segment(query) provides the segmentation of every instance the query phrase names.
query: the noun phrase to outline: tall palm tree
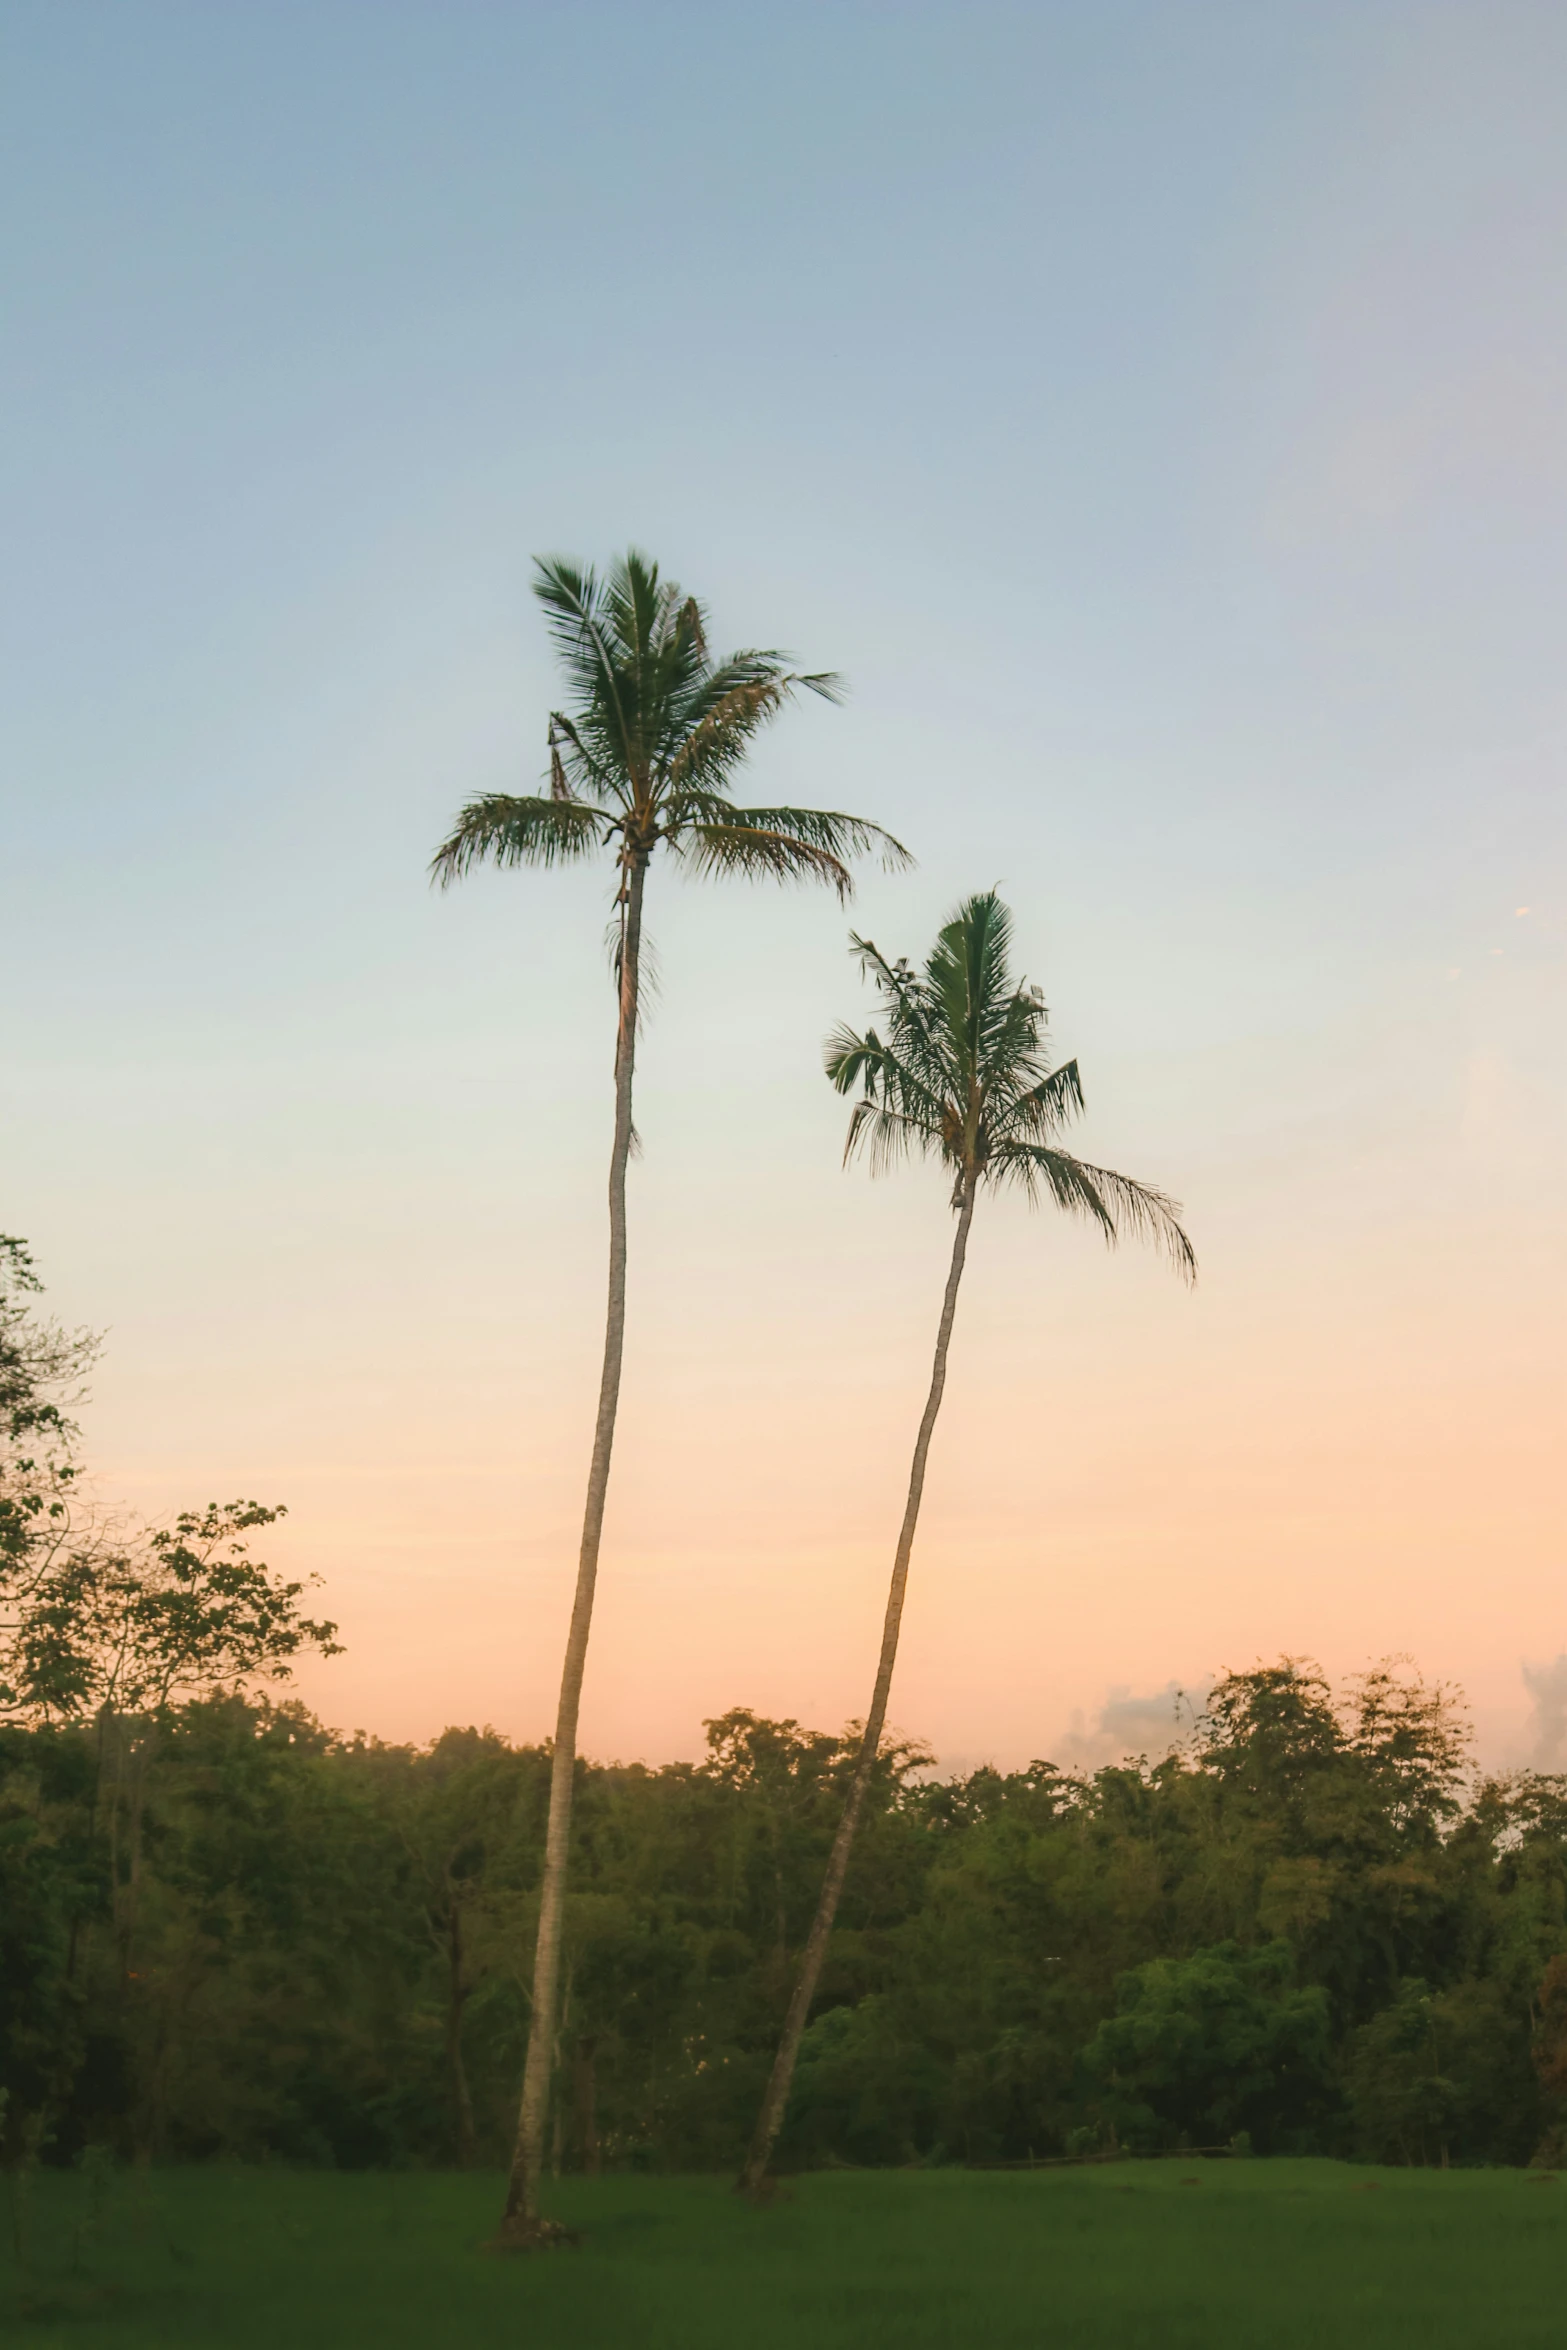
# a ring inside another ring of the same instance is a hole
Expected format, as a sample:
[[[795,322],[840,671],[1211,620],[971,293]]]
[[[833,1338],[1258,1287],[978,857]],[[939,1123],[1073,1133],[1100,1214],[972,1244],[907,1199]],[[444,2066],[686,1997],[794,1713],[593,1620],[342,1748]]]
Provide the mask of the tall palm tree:
[[[554,866],[610,852],[615,873],[617,1022],[614,1126],[609,1179],[609,1279],[604,1354],[576,1583],[559,1696],[524,2085],[499,2242],[516,2248],[554,2241],[561,2233],[538,2212],[538,2187],[553,2068],[578,1718],[620,1386],[626,1295],[626,1170],[633,1143],[633,1067],[638,1024],[644,893],[649,864],[660,847],[697,874],[823,881],[845,899],[852,889],[846,858],[875,849],[892,865],[909,861],[900,845],[873,823],[834,811],[735,805],[729,790],[753,740],[799,688],[836,701],[840,682],[829,673],[795,674],[778,651],[745,649],[717,663],[708,655],[706,614],[646,557],[632,550],[603,576],[562,558],[537,561],[533,585],[568,683],[570,707],[550,714],[548,795],[485,795],[467,803],[432,863],[432,876],[444,887],[480,864]]]
[[[921,973],[851,933],[852,949],[881,992],[886,1034],[841,1028],[827,1041],[826,1072],[840,1094],[861,1089],[850,1120],[844,1162],[863,1149],[876,1169],[911,1151],[935,1158],[952,1177],[951,1203],[957,1218],[927,1397],[915,1442],[905,1510],[894,1559],[876,1679],[856,1763],[776,2057],[739,2185],[744,2192],[760,2192],[785,2113],[800,2043],[815,1994],[886,1717],[910,1561],[932,1435],[941,1402],[956,1304],[976,1202],[982,1186],[1008,1183],[1097,1224],[1109,1245],[1127,1231],[1163,1246],[1184,1279],[1195,1278],[1195,1256],[1174,1203],[1157,1191],[1065,1152],[1058,1137],[1084,1107],[1077,1062],[1051,1069],[1046,1043],[1048,1017],[1041,991],[1011,976],[1011,915],[993,892],[969,898],[943,928]]]

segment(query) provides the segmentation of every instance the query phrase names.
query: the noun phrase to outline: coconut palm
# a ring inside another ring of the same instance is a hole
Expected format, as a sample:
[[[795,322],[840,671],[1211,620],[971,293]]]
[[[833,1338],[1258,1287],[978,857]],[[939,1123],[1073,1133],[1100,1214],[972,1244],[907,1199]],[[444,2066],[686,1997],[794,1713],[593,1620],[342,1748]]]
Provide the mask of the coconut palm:
[[[922,971],[886,959],[872,943],[851,934],[852,950],[881,992],[886,1034],[841,1028],[827,1041],[826,1072],[839,1093],[861,1092],[851,1115],[844,1163],[863,1150],[877,1171],[910,1151],[934,1158],[952,1177],[951,1203],[957,1219],[927,1398],[916,1438],[873,1692],[843,1812],[740,2186],[760,2192],[786,2108],[801,2039],[815,1994],[886,1717],[910,1561],[932,1435],[941,1403],[955,1309],[976,1202],[982,1187],[1008,1183],[1096,1224],[1111,1246],[1125,1231],[1160,1245],[1186,1280],[1195,1276],[1195,1257],[1172,1202],[1159,1192],[1067,1153],[1058,1138],[1084,1107],[1076,1060],[1052,1069],[1047,1050],[1047,1014],[1041,991],[1011,976],[1011,915],[993,892],[969,898],[943,928]]]
[[[755,738],[799,688],[836,701],[840,682],[827,673],[798,674],[777,651],[747,649],[717,663],[709,656],[705,612],[635,550],[602,576],[561,558],[538,561],[533,584],[568,683],[570,706],[549,715],[549,792],[535,796],[487,795],[468,801],[431,867],[443,887],[482,863],[551,867],[609,853],[615,875],[615,960],[619,1005],[614,1069],[615,1105],[609,1184],[610,1250],[605,1345],[576,1583],[557,1714],[524,2085],[500,2242],[520,2247],[554,2240],[560,2232],[538,2215],[537,2199],[555,2043],[577,1726],[619,1394],[626,1298],[626,1170],[633,1143],[633,1067],[638,1024],[644,893],[650,861],[661,848],[695,874],[823,881],[845,899],[852,891],[846,859],[875,849],[891,864],[907,862],[906,852],[875,824],[834,811],[735,805],[730,786]]]

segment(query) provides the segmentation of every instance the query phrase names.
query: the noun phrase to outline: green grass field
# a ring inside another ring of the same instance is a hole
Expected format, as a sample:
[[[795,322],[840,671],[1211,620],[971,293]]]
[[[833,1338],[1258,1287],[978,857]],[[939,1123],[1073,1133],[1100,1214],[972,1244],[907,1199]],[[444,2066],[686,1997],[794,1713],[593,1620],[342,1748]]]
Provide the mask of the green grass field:
[[[38,2175],[28,2196],[29,2278],[21,2280],[9,2245],[0,2302],[8,2339],[69,2350],[350,2350],[361,2343],[379,2350],[737,2350],[1117,2350],[1360,2350],[1510,2350],[1562,2342],[1567,2187],[1531,2173],[1378,2171],[1323,2162],[1139,2163],[1028,2174],[834,2173],[802,2178],[768,2211],[744,2207],[720,2180],[621,2178],[561,2184],[554,2208],[584,2235],[578,2249],[518,2260],[483,2252],[500,2190],[491,2178],[192,2169],[113,2178],[94,2212],[92,2183],[70,2175]]]

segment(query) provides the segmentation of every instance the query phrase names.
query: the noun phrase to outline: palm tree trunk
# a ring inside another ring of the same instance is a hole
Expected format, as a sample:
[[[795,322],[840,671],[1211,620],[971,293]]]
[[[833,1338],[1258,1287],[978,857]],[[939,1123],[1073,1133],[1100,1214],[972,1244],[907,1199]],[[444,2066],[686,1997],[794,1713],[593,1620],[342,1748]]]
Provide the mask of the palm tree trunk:
[[[880,1745],[896,1657],[910,1558],[919,1514],[929,1448],[944,1389],[948,1351],[976,1195],[976,1177],[971,1173],[965,1177],[937,1337],[929,1390],[914,1449],[907,1498],[890,1585],[874,1692],[842,1819],[837,1830],[816,1911],[747,2160],[737,2185],[742,2193],[760,2192],[785,2114],[801,2042],[822,1969],[862,1809]]]
[[[537,2198],[542,2171],[555,2046],[578,1721],[615,1427],[623,1352],[627,1263],[626,1174],[633,1141],[632,1099],[645,856],[632,855],[627,873],[615,1072],[615,1122],[609,1182],[610,1245],[605,1345],[574,1602],[563,1667],[554,1744],[528,2045],[516,2138],[498,2243],[521,2249],[560,2240],[562,2230],[539,2217]]]

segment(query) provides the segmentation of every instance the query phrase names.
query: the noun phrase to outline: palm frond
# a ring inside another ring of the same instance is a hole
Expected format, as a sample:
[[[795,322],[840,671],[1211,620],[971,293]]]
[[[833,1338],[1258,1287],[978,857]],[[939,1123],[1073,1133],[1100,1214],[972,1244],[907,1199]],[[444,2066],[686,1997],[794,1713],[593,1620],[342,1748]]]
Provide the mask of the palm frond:
[[[1015,1122],[1020,1132],[1028,1132],[1036,1139],[1058,1131],[1083,1113],[1085,1106],[1078,1061],[1074,1058],[1019,1094],[1007,1105],[1009,1122]]]
[[[636,770],[647,763],[649,749],[649,705],[658,706],[657,673],[683,639],[679,615],[690,603],[674,584],[661,581],[656,563],[633,548],[612,564],[606,577],[559,556],[535,559],[534,594],[544,607],[555,652],[576,689],[578,749],[601,771]],[[692,653],[687,665],[700,668],[700,656]]]
[[[782,711],[795,682],[767,655],[740,657],[702,681],[699,691],[676,702],[666,718],[662,782],[665,796],[679,797],[684,787],[695,785],[712,790],[740,766],[756,734]]]
[[[1008,1139],[997,1148],[990,1165],[996,1178],[1016,1180],[1032,1200],[1046,1190],[1058,1207],[1097,1222],[1108,1244],[1114,1246],[1125,1232],[1159,1246],[1185,1280],[1194,1282],[1197,1268],[1194,1249],[1180,1222],[1180,1206],[1159,1190],[1047,1146]]]
[[[605,840],[614,822],[604,811],[579,801],[494,794],[474,798],[465,804],[452,831],[431,860],[431,879],[443,889],[484,862],[503,867],[527,864],[547,867],[588,858]]]
[[[941,1081],[945,1073],[938,1067],[934,1072],[919,1056],[900,1051],[868,1029],[863,1038],[844,1025],[829,1038],[825,1052],[826,1073],[838,1092],[848,1094],[858,1082],[863,1088],[864,1100],[922,1138],[921,1149],[942,1152],[950,1105]]]
[[[567,802],[573,797],[560,751],[561,730],[553,713],[548,728],[547,743],[549,754],[550,798],[557,802]]]
[[[624,807],[631,796],[624,768],[614,757],[595,753],[583,730],[570,714],[557,710],[550,712],[549,729],[552,797],[562,797],[556,782],[564,782],[566,798],[593,801]]]
[[[842,1159],[845,1166],[863,1152],[874,1175],[884,1173],[891,1165],[914,1150],[926,1151],[931,1148],[931,1137],[925,1127],[872,1099],[862,1099],[853,1108]]]
[[[599,682],[605,651],[602,632],[602,588],[594,568],[580,565],[565,557],[543,557],[535,559],[533,593],[545,610],[547,630],[559,660],[579,692],[591,693]]]
[[[863,976],[871,977],[880,989],[891,1027],[903,1050],[923,1057],[933,1071],[940,1067],[957,1083],[957,1073],[952,1068],[937,1015],[938,1010],[921,980],[904,958],[890,963],[874,942],[850,932],[850,950],[859,963]]]
[[[943,1008],[943,1024],[972,1083],[983,1087],[992,1033],[1016,997],[1008,972],[1011,915],[993,891],[972,897],[942,929],[926,966],[925,983]]]
[[[902,843],[876,823],[837,811],[807,809],[789,806],[743,807],[725,805],[723,815],[708,819],[785,833],[820,848],[839,859],[876,854],[884,871],[891,872],[911,868],[916,861]]]
[[[692,687],[686,711],[687,724],[694,728],[718,708],[733,691],[750,683],[773,681],[790,693],[798,689],[808,691],[838,707],[848,699],[847,681],[837,672],[804,673],[792,668],[793,656],[779,648],[751,647],[735,650],[724,662],[708,666]]]
[[[706,615],[697,598],[691,596],[686,598],[680,608],[679,623],[688,636],[698,660],[704,665],[709,661],[706,630]]]
[[[848,1094],[861,1081],[871,1087],[884,1064],[885,1050],[874,1030],[869,1030],[862,1036],[844,1024],[831,1033],[824,1048],[825,1073],[839,1094]]]
[[[1018,1051],[1011,1064],[997,1071],[986,1095],[986,1114],[994,1132],[1037,1141],[1048,1141],[1083,1113],[1085,1103],[1076,1059],[1040,1077],[1042,1054],[1037,1048]]]
[[[846,698],[842,680],[830,673],[803,674],[789,669],[789,656],[773,649],[753,648],[735,653],[716,667],[704,664],[696,671],[683,670],[669,679],[657,749],[662,796],[679,796],[689,785],[718,791],[743,762],[755,737],[801,689],[836,703]]]
[[[819,880],[834,888],[841,904],[853,894],[853,879],[845,865],[828,851],[797,837],[742,824],[724,823],[697,823],[688,826],[668,844],[681,861],[702,876],[734,875],[790,881]]]

